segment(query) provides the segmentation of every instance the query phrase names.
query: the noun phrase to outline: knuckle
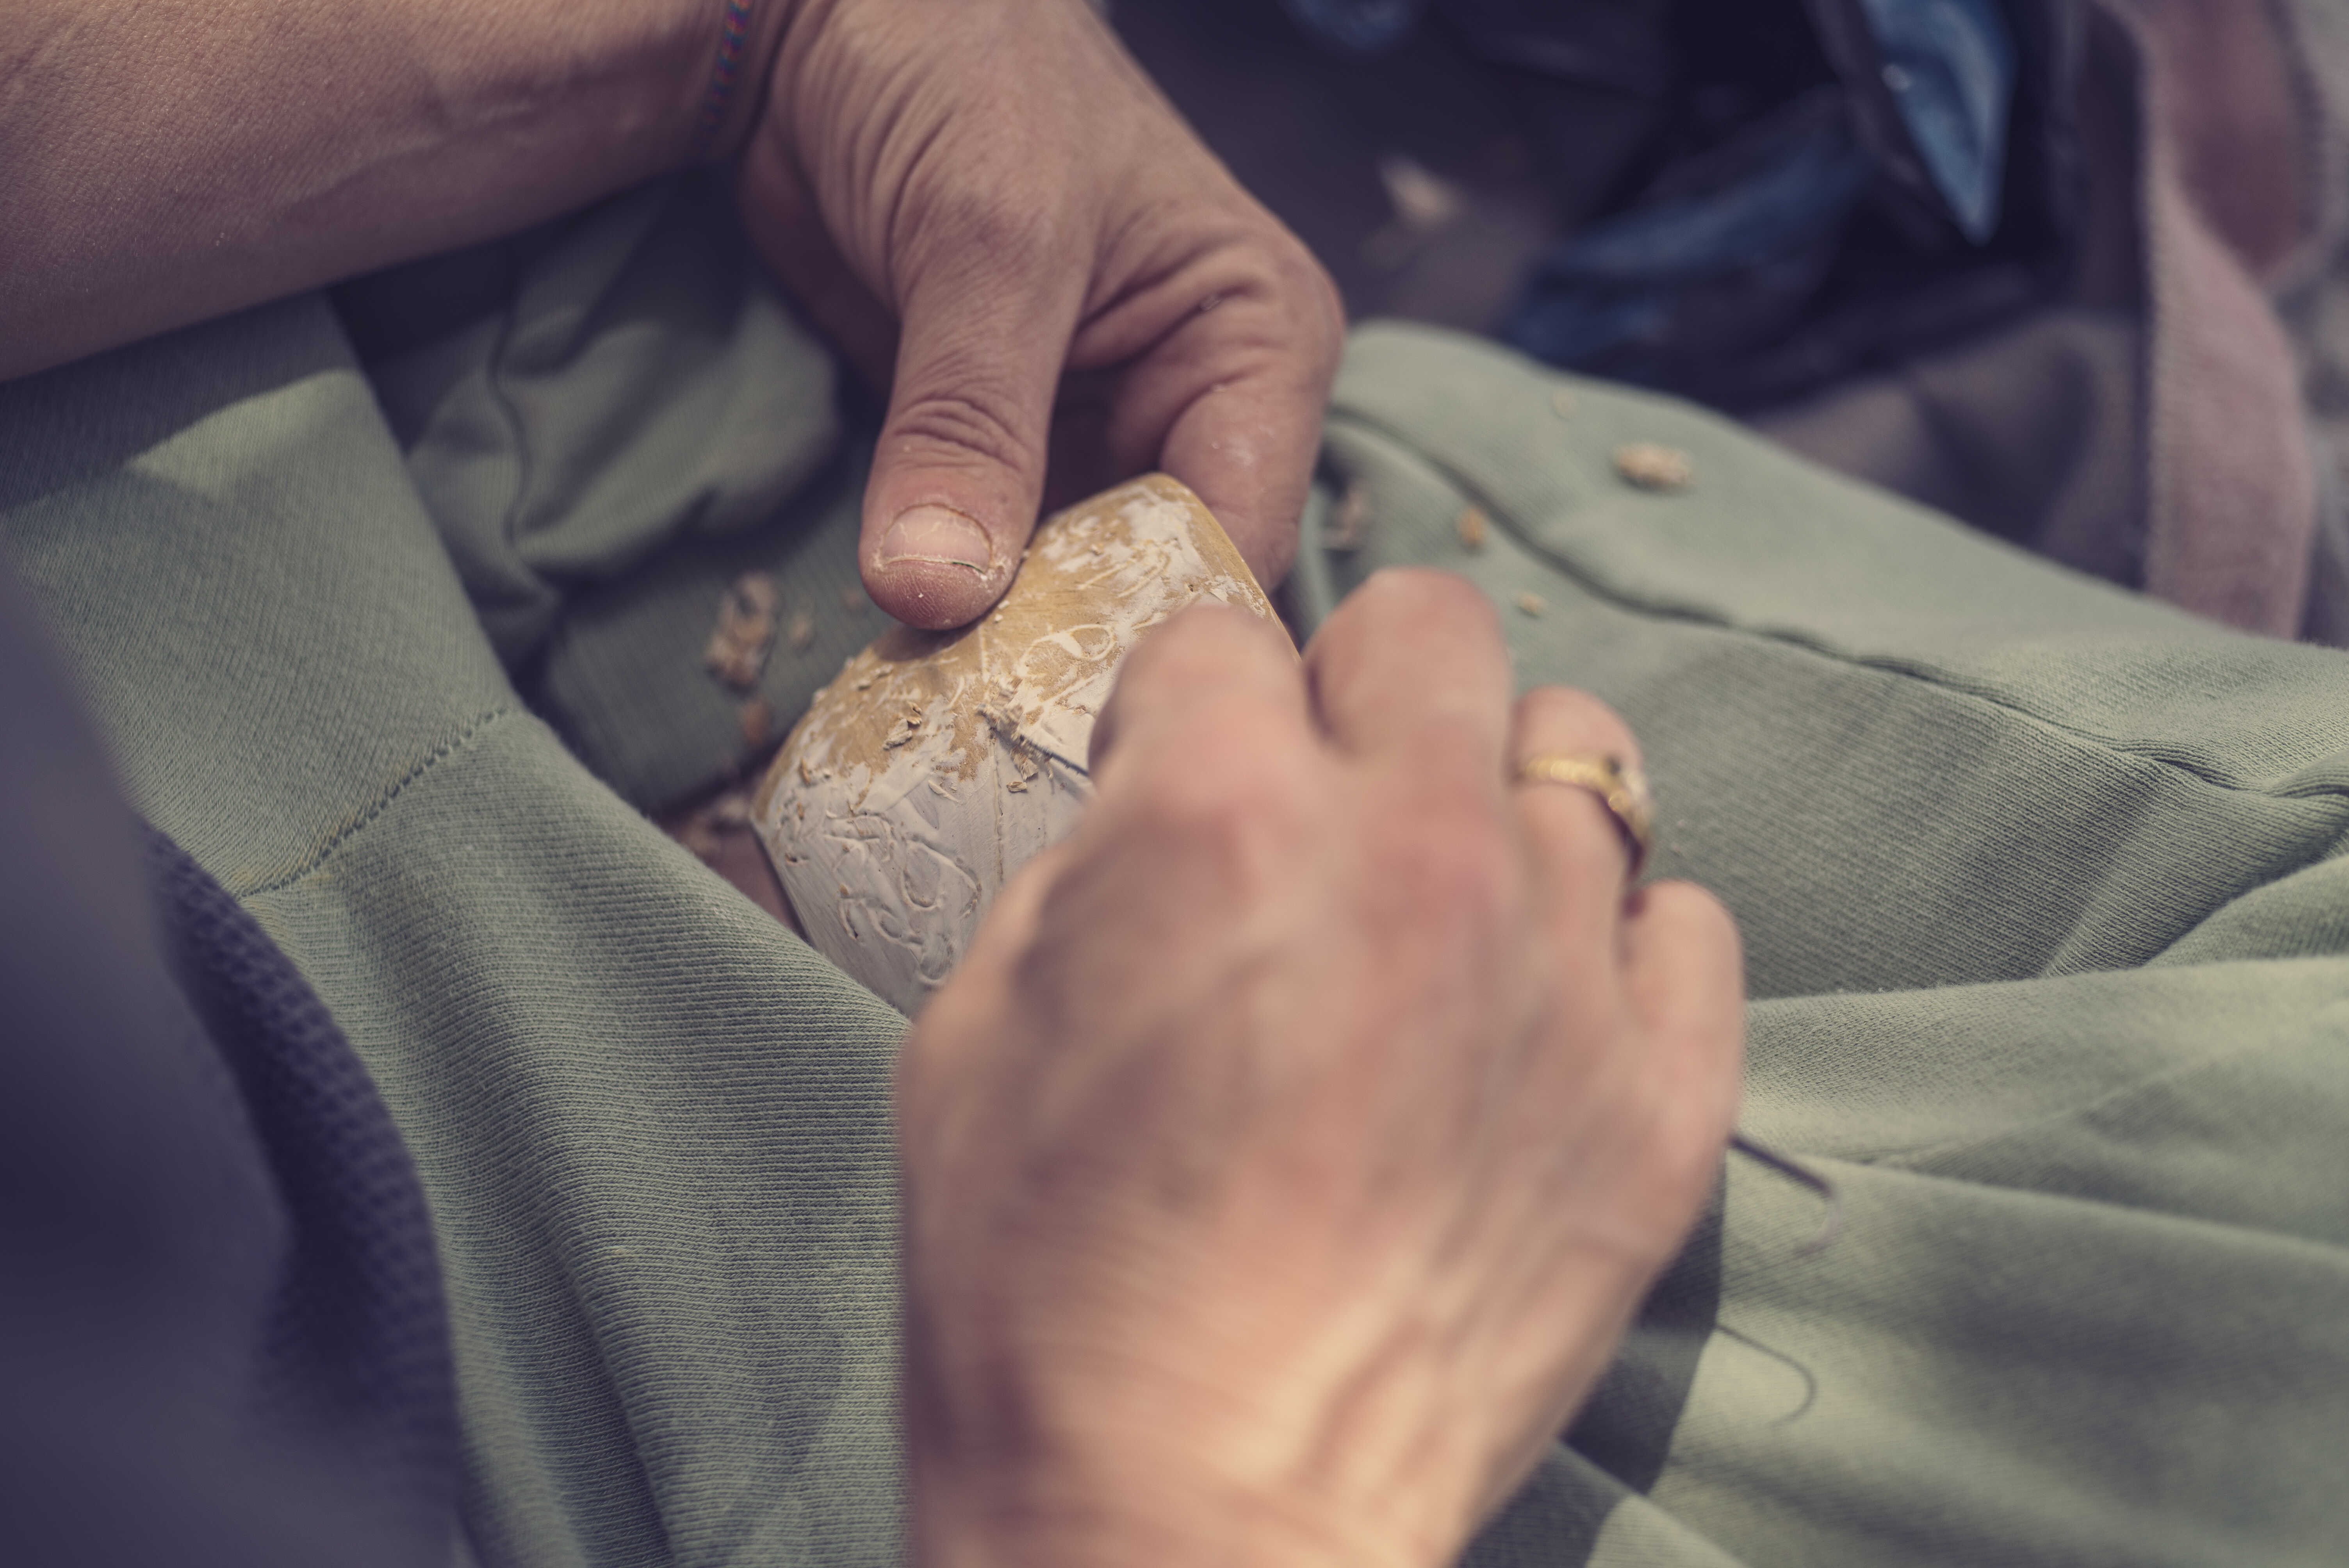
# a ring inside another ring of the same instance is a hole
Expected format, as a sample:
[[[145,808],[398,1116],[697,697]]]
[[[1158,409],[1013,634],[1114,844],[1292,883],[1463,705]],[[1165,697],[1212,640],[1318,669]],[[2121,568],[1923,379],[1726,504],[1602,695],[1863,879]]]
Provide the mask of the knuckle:
[[[1007,280],[1027,279],[1065,251],[1048,203],[968,200],[954,201],[936,232],[949,261],[959,259]]]
[[[1285,320],[1307,328],[1315,348],[1333,364],[1341,350],[1345,320],[1343,302],[1333,278],[1309,249],[1285,228],[1275,228],[1260,250],[1261,277],[1257,285],[1264,294],[1281,306]]]
[[[1197,278],[1216,299],[1216,337],[1222,354],[1250,352],[1261,357],[1261,368],[1283,370],[1321,388],[1332,378],[1343,348],[1346,315],[1333,279],[1302,242],[1261,210],[1254,210],[1219,238]]]
[[[1189,767],[1192,748],[1217,748],[1230,725],[1243,722],[1263,731],[1263,747],[1294,748],[1304,737],[1300,682],[1293,653],[1278,631],[1242,611],[1214,605],[1195,605],[1146,634],[1127,658],[1095,726],[1092,752],[1095,760],[1122,771],[1123,756],[1136,746]],[[1128,740],[1147,731],[1154,738]]]
[[[1466,637],[1498,639],[1498,618],[1485,595],[1465,579],[1432,568],[1384,568],[1371,575],[1341,603],[1316,636],[1314,653],[1329,676],[1340,678],[1380,648],[1400,645],[1422,646]]]
[[[1571,812],[1569,828],[1553,837],[1553,857],[1561,881],[1572,888],[1617,886],[1625,881],[1631,852],[1621,830],[1599,803],[1574,790],[1572,799],[1559,803]]]
[[[1558,685],[1533,688],[1522,696],[1520,730],[1528,750],[1563,748],[1603,749],[1636,764],[1640,751],[1630,727],[1609,706],[1586,691]]]
[[[1464,805],[1423,805],[1404,813],[1387,838],[1384,875],[1430,923],[1439,923],[1460,937],[1483,943],[1512,923],[1524,896],[1525,869],[1512,841],[1488,810]]]
[[[1270,630],[1247,612],[1217,604],[1204,603],[1188,607],[1143,637],[1120,673],[1117,689],[1130,702],[1143,701],[1149,692],[1169,686],[1185,687],[1227,680],[1231,670],[1263,651]]]
[[[1300,841],[1311,829],[1310,787],[1286,735],[1263,721],[1232,721],[1183,748],[1178,764],[1160,769],[1142,786],[1134,808],[1141,831],[1178,854],[1190,866],[1228,885],[1254,886],[1265,880],[1281,848]]]
[[[1497,630],[1498,617],[1486,595],[1465,578],[1452,573],[1423,567],[1390,567],[1374,573],[1357,592],[1356,597],[1366,596],[1383,615],[1408,621],[1415,628],[1439,632],[1472,626],[1486,630]]]
[[[890,440],[902,453],[907,446],[935,453],[973,454],[1006,468],[1025,469],[1038,458],[1037,443],[1007,412],[1009,397],[997,397],[983,391],[916,393],[897,409],[891,422]]]
[[[1306,301],[1323,358],[1332,369],[1341,355],[1346,328],[1346,315],[1342,298],[1333,277],[1301,242],[1284,233],[1288,243],[1282,256],[1282,273],[1289,297]]]
[[[1712,967],[1731,982],[1731,991],[1743,995],[1744,947],[1742,933],[1731,911],[1715,894],[1696,883],[1682,881],[1653,882],[1640,892],[1640,912],[1643,918],[1664,923],[1701,963]]]
[[[1066,190],[1071,183],[1065,156],[1017,137],[960,135],[936,124],[905,145],[892,186],[902,193],[894,215],[893,252],[896,254],[963,273],[1012,282],[1065,252],[1061,231],[1065,219],[1061,205],[1023,195],[1040,189]]]

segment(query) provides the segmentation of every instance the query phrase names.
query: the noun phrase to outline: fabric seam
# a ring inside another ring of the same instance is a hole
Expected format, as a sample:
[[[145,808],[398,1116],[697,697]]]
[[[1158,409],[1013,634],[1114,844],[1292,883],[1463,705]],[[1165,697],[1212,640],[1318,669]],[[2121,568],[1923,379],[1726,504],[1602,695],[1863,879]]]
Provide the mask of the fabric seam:
[[[2293,1047],[2299,1041],[2265,1038],[2249,1047],[2214,1048],[2188,1061],[2172,1063],[2060,1108],[2050,1109],[1980,1136],[1957,1136],[1855,1161],[1883,1169],[1912,1170],[1919,1174],[1963,1179],[1922,1169],[1916,1163],[1982,1150],[2006,1139],[2067,1123],[2118,1104],[2150,1088],[2176,1083],[2217,1068]],[[2338,1000],[2316,1015],[2321,1019],[2339,1009]]]
[[[1411,450],[1495,521],[1501,522],[1525,549],[1574,580],[1595,596],[1621,608],[1657,619],[1674,620],[1802,650],[1833,663],[1894,675],[2000,709],[2115,755],[2138,758],[2174,769],[2214,789],[2275,799],[2349,800],[2349,783],[2321,785],[2288,791],[2228,781],[2175,757],[2136,747],[2035,710],[2005,695],[1973,686],[1911,661],[1890,655],[1869,655],[1830,645],[1795,632],[1742,624],[1708,611],[1644,600],[1598,579],[1531,534],[1515,512],[1444,458],[1416,447],[1383,421],[1347,407],[1331,411]]]
[[[1837,1161],[1866,1168],[1912,1170],[1918,1174],[1953,1180],[1971,1180],[1916,1168],[1909,1163],[1978,1150],[2016,1134],[2071,1120],[2120,1101],[2145,1089],[2230,1064],[2294,1047],[2299,1040],[2264,1037],[2251,1045],[2213,1046],[2189,1059],[2171,1062],[2117,1083],[2091,1090],[2083,1097],[2023,1117],[1987,1132],[1932,1137],[1920,1142],[1880,1146],[1864,1150],[1802,1150],[1806,1159]],[[2328,958],[2236,961],[2251,965],[2336,965],[2338,960]],[[2316,1010],[2318,1020],[2336,1019],[2344,1008],[2344,998],[2337,996]],[[2032,985],[2042,979],[2074,978],[2066,976],[2043,976],[1990,984],[1996,985]],[[2140,971],[2108,971],[2104,977]],[[1983,989],[1974,985],[1940,989]]]
[[[471,746],[481,735],[504,719],[516,716],[521,710],[512,704],[501,704],[478,715],[419,759],[381,791],[367,807],[337,830],[295,870],[238,893],[240,899],[251,899],[281,891],[315,873],[337,853],[339,850],[380,818],[407,789],[422,779],[442,763]]]

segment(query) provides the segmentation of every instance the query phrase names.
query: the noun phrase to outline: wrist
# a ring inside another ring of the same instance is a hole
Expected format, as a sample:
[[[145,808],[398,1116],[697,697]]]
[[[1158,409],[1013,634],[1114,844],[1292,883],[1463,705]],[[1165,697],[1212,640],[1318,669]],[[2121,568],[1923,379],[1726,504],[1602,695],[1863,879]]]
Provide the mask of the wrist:
[[[803,0],[701,0],[706,17],[702,23],[704,74],[698,78],[690,107],[687,160],[693,164],[723,161],[740,150],[761,113],[785,36],[798,15],[810,7]]]
[[[1318,1504],[1180,1478],[1163,1469],[1122,1478],[1098,1463],[1085,1467],[1086,1474],[1053,1480],[997,1465],[977,1473],[950,1473],[936,1461],[917,1458],[912,1467],[912,1563],[915,1568],[1096,1568],[1102,1564],[1150,1563],[1154,1568],[1437,1568],[1443,1557],[1413,1542],[1392,1538],[1367,1522],[1330,1520]]]

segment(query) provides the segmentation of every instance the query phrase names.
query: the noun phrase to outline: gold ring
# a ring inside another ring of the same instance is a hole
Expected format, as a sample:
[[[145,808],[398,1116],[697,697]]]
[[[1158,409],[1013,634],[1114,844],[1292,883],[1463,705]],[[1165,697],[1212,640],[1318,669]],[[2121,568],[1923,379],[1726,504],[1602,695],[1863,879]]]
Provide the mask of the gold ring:
[[[1533,756],[1517,764],[1516,781],[1566,785],[1589,793],[1606,809],[1624,839],[1630,854],[1630,880],[1637,881],[1651,849],[1654,809],[1651,792],[1642,770],[1611,754],[1554,753]]]

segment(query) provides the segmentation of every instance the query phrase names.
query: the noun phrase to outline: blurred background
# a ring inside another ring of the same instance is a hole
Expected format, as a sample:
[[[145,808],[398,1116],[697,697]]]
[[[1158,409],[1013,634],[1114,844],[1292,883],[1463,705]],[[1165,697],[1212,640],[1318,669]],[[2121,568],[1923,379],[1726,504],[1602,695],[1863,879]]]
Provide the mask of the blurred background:
[[[1212,147],[1321,256],[1356,317],[1404,316],[1488,335],[1556,366],[1696,398],[1804,452],[2081,569],[2268,634],[2349,642],[2349,558],[2338,495],[2349,420],[2349,314],[2343,303],[2349,0],[1112,0],[1112,22]]]

